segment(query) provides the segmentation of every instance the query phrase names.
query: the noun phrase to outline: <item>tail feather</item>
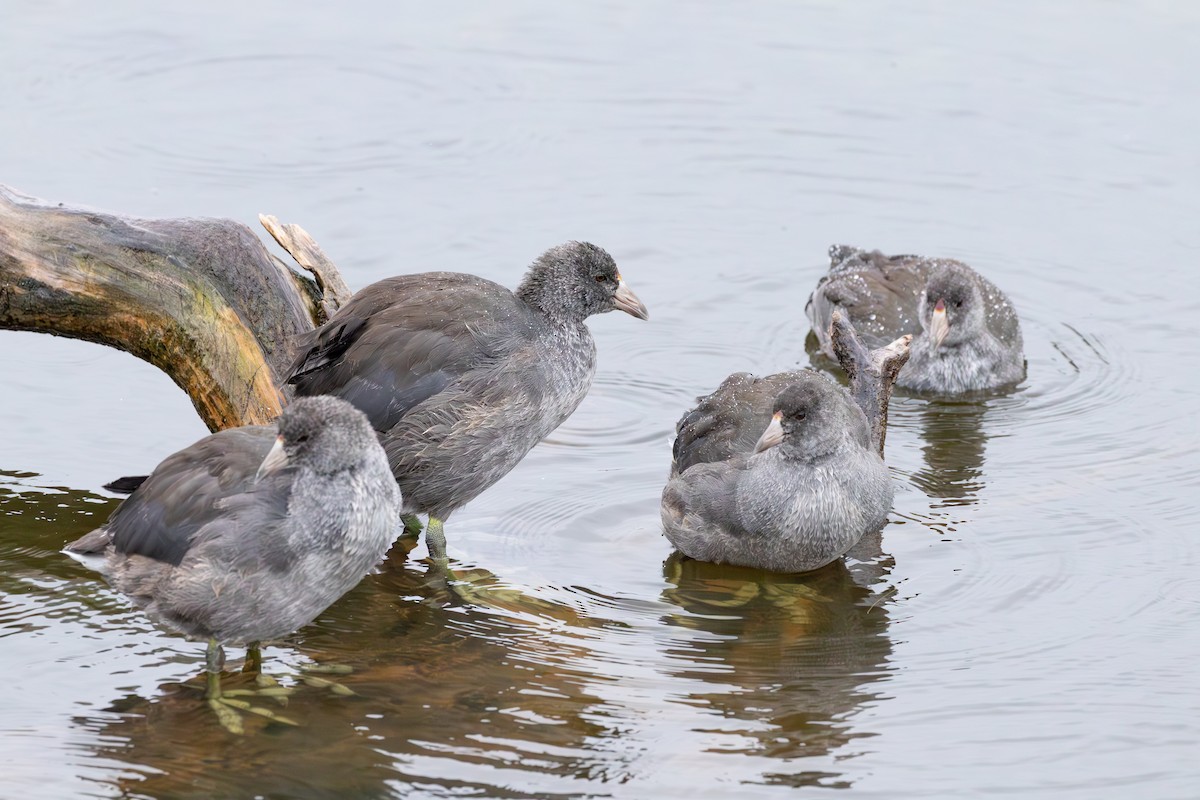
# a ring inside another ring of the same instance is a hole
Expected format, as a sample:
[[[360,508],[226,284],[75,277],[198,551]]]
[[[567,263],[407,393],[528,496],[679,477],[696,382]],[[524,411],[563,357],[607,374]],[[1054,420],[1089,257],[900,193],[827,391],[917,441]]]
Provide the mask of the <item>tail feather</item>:
[[[106,525],[93,530],[77,540],[66,545],[61,552],[87,567],[103,573],[106,571],[106,553],[113,540]]]
[[[148,475],[140,476],[127,476],[119,478],[109,483],[104,485],[105,489],[112,492],[122,494],[130,494],[136,490],[148,479]]]

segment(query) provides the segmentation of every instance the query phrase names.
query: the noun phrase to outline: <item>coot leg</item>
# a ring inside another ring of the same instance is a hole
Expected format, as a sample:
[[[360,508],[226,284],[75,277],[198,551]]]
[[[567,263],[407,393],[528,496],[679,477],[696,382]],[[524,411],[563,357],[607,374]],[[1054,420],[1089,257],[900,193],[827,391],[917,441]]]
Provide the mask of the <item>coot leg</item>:
[[[257,641],[248,645],[242,671],[244,673],[261,673],[262,665],[261,645]]]
[[[448,559],[446,551],[446,541],[444,533],[442,520],[429,515],[426,533],[426,541],[431,561],[442,570],[448,569]]]
[[[227,695],[221,691],[220,678],[225,658],[223,649],[216,639],[209,639],[206,655],[206,698],[209,706],[217,717],[218,721],[228,732],[238,735],[244,734],[245,730],[240,711],[252,713],[282,724],[297,726],[297,722],[267,709],[255,706],[244,700],[236,699],[233,695],[259,693],[252,691],[232,691]],[[261,665],[261,648],[256,644],[248,649],[248,661],[255,660]]]
[[[419,536],[422,530],[422,525],[419,518],[416,514],[401,514],[401,520],[403,527],[403,531],[402,535],[407,536]]]
[[[206,654],[206,699],[217,699],[221,697],[220,684],[220,674],[224,664],[225,655],[223,649],[216,639],[209,638]]]

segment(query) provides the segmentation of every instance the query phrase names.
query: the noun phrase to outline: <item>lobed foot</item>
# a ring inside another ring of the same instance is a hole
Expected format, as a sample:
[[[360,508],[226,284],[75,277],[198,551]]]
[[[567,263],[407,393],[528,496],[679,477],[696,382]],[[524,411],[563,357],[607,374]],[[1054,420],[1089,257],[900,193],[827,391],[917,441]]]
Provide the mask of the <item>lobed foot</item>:
[[[289,697],[297,691],[297,686],[282,686],[275,678],[261,673],[261,652],[257,643],[248,648],[243,673],[255,673],[254,681],[256,688],[221,689],[221,672],[225,660],[223,648],[214,640],[210,640],[207,651],[205,696],[207,704],[223,728],[234,735],[245,735],[244,714],[253,714],[279,724],[299,726],[298,722],[273,710],[252,703],[250,699],[270,699],[285,707]],[[328,689],[331,693],[341,696],[354,696],[355,692],[342,684],[321,675],[344,675],[352,673],[353,669],[347,665],[330,664],[324,665],[314,664],[301,667],[296,677],[298,681],[315,688]]]

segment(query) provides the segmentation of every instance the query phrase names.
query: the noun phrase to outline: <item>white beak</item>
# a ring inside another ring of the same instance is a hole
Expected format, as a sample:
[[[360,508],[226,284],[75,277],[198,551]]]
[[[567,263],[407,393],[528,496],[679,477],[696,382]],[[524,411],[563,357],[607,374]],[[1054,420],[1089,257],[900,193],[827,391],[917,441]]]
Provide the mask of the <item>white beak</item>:
[[[777,445],[781,443],[783,439],[783,431],[781,423],[781,413],[777,412],[773,415],[770,423],[756,443],[754,450],[755,453],[759,453]]]
[[[256,481],[260,480],[267,475],[279,469],[288,463],[288,458],[284,448],[282,436],[278,436],[274,444],[267,454],[257,471],[255,479]]]
[[[931,316],[929,333],[931,337],[934,349],[938,349],[950,331],[950,326],[943,301],[939,299]]]
[[[619,279],[618,288],[614,296],[614,307],[642,320],[648,320],[648,311],[646,307],[629,288],[623,279]]]

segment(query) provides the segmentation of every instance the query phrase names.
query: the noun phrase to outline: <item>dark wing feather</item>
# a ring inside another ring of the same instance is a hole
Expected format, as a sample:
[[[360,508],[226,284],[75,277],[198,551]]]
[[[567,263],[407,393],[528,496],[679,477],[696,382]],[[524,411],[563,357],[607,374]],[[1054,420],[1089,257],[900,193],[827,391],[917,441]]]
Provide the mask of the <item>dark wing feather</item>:
[[[323,327],[307,335],[287,379],[300,395],[331,394],[345,399],[366,413],[376,430],[387,431],[412,408],[449,388],[465,373],[504,356],[526,334],[532,334],[534,321],[529,311],[507,288],[475,276],[455,273],[428,273],[390,278],[363,289]]]
[[[712,394],[699,399],[697,407],[683,416],[677,425],[672,475],[680,474],[695,464],[720,462],[739,454],[748,455],[771,420],[775,398],[803,372],[786,372],[760,378],[744,372],[730,375]]]
[[[885,346],[904,334],[919,334],[921,330],[918,314],[920,297],[930,273],[937,264],[952,263],[963,267],[978,284],[984,300],[985,319],[992,334],[1004,342],[1020,342],[1019,324],[1015,311],[1006,296],[990,281],[962,262],[911,255],[888,256],[876,251],[869,252],[846,246],[833,246],[830,251],[832,264],[829,273],[821,279],[806,305],[806,311],[823,350],[830,358],[834,357],[829,337],[829,329],[833,308],[844,308],[863,343],[871,349]]]
[[[286,382],[296,384],[305,376],[318,372],[322,369],[338,361],[349,347],[356,341],[366,322],[366,317],[350,317],[337,320],[332,320],[307,336],[309,340],[307,349],[303,350],[290,367]]]
[[[823,350],[829,357],[833,357],[829,334],[833,309],[844,308],[863,343],[870,349],[881,347],[908,333],[917,334],[920,329],[917,313],[919,300],[930,266],[929,259],[909,255],[887,256],[877,251],[869,252],[843,246],[836,246],[830,250],[834,261],[828,274],[822,277],[807,303],[806,312]]]
[[[130,494],[138,488],[148,479],[148,475],[140,476],[124,476],[104,485],[105,489],[111,492],[122,494]]]
[[[736,491],[739,478],[747,464],[745,456],[736,456],[729,460],[716,463],[698,464],[684,475],[672,479],[665,488],[662,498],[662,505],[674,518],[680,527],[690,527],[689,518],[701,520],[708,525],[720,525],[732,534],[740,531]]]
[[[221,547],[214,551],[232,570],[247,573],[259,572],[265,568],[277,572],[286,572],[298,556],[286,534],[279,535],[286,519],[296,470],[285,466],[246,486],[243,491],[216,500],[209,520],[192,536],[192,549],[204,548],[207,543],[234,540],[240,542],[238,547]],[[306,541],[304,547],[312,547],[313,541]]]
[[[256,473],[276,437],[274,427],[248,426],[214,434],[167,458],[112,515],[105,526],[118,553],[140,555],[177,566],[193,546],[197,532],[227,512],[221,507],[221,502],[253,488]]]

